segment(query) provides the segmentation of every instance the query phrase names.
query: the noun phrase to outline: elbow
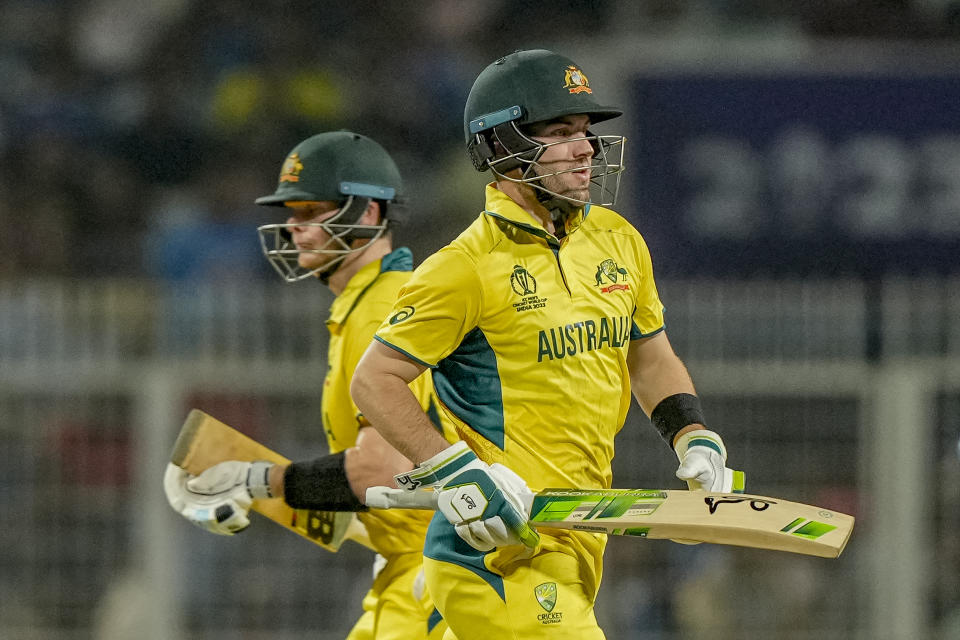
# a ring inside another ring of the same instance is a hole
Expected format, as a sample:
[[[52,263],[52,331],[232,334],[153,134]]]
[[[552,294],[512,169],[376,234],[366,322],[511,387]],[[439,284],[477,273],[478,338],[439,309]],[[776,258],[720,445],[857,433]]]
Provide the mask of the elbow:
[[[364,365],[362,359],[356,369],[350,383],[350,395],[354,402],[361,411],[363,411],[366,398],[368,397],[371,386],[369,383],[370,373]]]

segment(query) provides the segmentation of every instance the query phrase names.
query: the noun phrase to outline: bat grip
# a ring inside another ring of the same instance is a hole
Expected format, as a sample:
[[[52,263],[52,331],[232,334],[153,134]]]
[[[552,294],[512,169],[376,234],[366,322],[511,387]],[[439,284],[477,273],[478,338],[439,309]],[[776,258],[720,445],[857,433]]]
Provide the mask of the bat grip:
[[[367,489],[365,499],[365,505],[371,508],[389,509],[393,508],[408,509],[422,509],[435,510],[437,506],[437,494],[432,490],[413,490],[397,489],[384,486],[374,486]]]

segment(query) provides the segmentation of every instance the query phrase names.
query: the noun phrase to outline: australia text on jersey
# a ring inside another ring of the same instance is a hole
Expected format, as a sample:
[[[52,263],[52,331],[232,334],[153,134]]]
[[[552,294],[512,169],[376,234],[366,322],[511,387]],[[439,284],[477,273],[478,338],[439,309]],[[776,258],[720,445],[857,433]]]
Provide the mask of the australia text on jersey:
[[[539,331],[537,361],[541,362],[546,358],[550,360],[573,356],[605,347],[620,348],[629,342],[631,330],[631,317],[625,316],[602,317],[596,320],[590,319]]]

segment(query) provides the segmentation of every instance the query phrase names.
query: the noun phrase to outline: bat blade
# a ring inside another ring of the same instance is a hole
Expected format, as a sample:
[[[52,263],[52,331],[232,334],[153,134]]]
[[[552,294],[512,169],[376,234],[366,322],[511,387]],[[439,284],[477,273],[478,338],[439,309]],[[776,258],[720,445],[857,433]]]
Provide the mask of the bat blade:
[[[227,460],[254,461],[264,460],[280,464],[290,463],[288,459],[202,411],[194,408],[186,418],[173,448],[171,462],[195,475],[214,465]],[[330,512],[292,508],[280,499],[254,500],[253,510],[291,531],[332,552],[337,551],[346,537],[363,537],[359,530],[362,526],[351,512]]]
[[[838,557],[849,540],[854,524],[853,516],[823,508],[766,496],[678,490],[636,490],[620,489],[602,490],[548,489],[537,493],[532,502],[530,521],[539,529],[557,528],[650,538],[722,544],[775,550],[831,558]]]
[[[679,490],[611,489],[548,489],[523,497],[532,523],[538,530],[553,528],[687,542],[699,542],[740,546],[781,551],[830,558],[838,557],[850,538],[854,524],[853,516],[820,507],[764,496]],[[366,501],[369,507],[436,509],[436,494],[429,490],[410,491],[385,487],[373,487],[367,490]]]

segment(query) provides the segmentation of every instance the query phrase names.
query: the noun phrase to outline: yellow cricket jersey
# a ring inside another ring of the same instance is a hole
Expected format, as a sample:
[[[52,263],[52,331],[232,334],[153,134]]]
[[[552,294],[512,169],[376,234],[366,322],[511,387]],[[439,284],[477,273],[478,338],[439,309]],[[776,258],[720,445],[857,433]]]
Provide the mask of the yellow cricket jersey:
[[[663,309],[656,290],[648,248],[638,231],[615,211],[590,205],[567,221],[564,237],[559,240],[493,185],[487,185],[485,211],[458,238],[425,261],[401,291],[393,312],[376,333],[377,340],[432,368],[437,395],[462,436],[485,462],[501,462],[522,476],[533,491],[550,487],[607,488],[611,483],[614,437],[624,422],[631,400],[627,355],[630,340],[653,335],[663,329]],[[581,556],[584,567],[598,583],[604,537],[591,534],[560,532],[544,536],[546,548],[552,535],[562,538],[565,546]],[[495,568],[497,557],[487,557],[484,567]],[[427,556],[436,557],[429,546],[438,540],[427,539]]]
[[[351,278],[344,290],[332,303],[327,326],[329,331],[328,366],[322,397],[322,420],[331,453],[337,453],[355,445],[360,426],[360,413],[349,393],[350,382],[358,362],[371,341],[377,328],[390,312],[400,289],[410,279],[413,263],[411,252],[405,248],[399,248],[380,259],[364,266]],[[387,558],[396,554],[421,551],[430,513],[425,512],[375,510],[359,513],[358,517],[366,527],[374,548]],[[445,422],[448,440],[456,438],[448,420],[441,419],[431,381],[430,372],[426,372],[410,385],[421,405],[441,431]]]

